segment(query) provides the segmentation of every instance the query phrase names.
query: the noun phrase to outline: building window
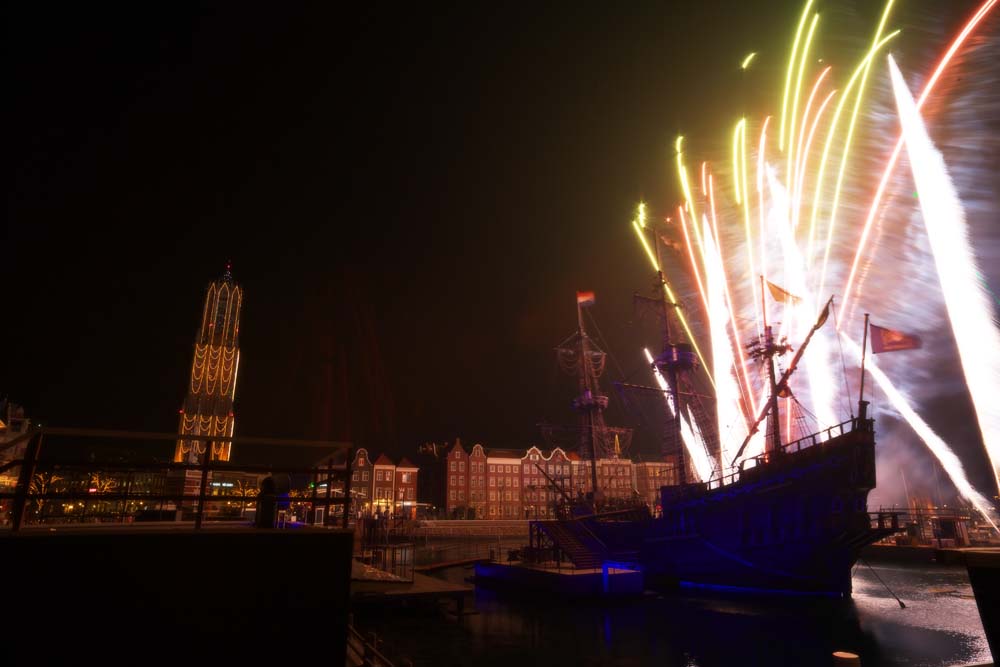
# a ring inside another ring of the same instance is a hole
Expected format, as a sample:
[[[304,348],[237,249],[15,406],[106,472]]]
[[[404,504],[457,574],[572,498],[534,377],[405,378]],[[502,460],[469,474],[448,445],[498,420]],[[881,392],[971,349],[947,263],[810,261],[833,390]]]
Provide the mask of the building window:
[[[455,470],[456,472],[456,463],[455,461],[451,461],[450,464],[450,471],[454,472]]]
[[[464,491],[460,489],[459,491],[458,489],[458,499],[461,501],[465,500],[464,499]]]
[[[459,462],[459,470],[460,472],[464,472],[465,470],[465,463],[463,462]]]
[[[355,471],[352,475],[352,481],[357,482],[358,480],[358,472]]]
[[[415,490],[412,488],[410,488],[406,490],[407,499],[412,500],[414,499],[415,495]]]
[[[453,474],[449,479],[449,486],[453,486],[452,487],[456,485],[456,478]]]
[[[492,506],[490,508],[490,512],[489,512],[492,517],[493,515],[494,517],[496,508]]]
[[[513,486],[516,487],[519,485],[518,479],[514,477],[513,482]]]
[[[410,473],[404,472],[402,473],[401,474],[401,483],[405,484],[410,482]]]
[[[459,477],[459,486],[464,486],[465,484],[465,479],[464,475],[460,476]]]
[[[455,490],[453,489],[449,491],[449,499],[453,501],[455,500]]]
[[[392,481],[393,473],[394,472],[390,470],[386,470],[388,471],[385,471],[385,481]]]
[[[492,477],[490,479],[490,485],[491,487],[495,486],[496,478]]]
[[[383,471],[381,470],[376,470],[376,481],[382,481],[383,479]]]
[[[365,482],[369,481],[369,473],[366,471],[365,470],[362,474],[362,481],[366,481]]]

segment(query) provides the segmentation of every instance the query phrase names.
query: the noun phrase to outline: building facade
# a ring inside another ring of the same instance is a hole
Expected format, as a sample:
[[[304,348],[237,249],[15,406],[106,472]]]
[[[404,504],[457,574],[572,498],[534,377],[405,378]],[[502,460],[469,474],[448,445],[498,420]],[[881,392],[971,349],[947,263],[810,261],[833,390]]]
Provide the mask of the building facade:
[[[477,443],[469,453],[457,440],[445,457],[443,462],[447,516],[451,518],[518,519],[556,519],[560,507],[572,502],[584,502],[593,489],[593,472],[590,460],[582,460],[575,452],[566,452],[558,447],[546,452],[534,446],[526,450],[486,449]],[[598,497],[605,505],[623,505],[646,504],[652,512],[658,511],[660,486],[677,484],[676,466],[671,461],[636,462],[620,457],[605,457],[596,462]]]
[[[379,513],[395,516],[408,516],[413,517],[414,513],[411,509],[416,507],[420,468],[405,458],[397,465],[383,453],[373,463],[366,448],[357,448],[351,466],[351,478],[352,512],[367,516]]]

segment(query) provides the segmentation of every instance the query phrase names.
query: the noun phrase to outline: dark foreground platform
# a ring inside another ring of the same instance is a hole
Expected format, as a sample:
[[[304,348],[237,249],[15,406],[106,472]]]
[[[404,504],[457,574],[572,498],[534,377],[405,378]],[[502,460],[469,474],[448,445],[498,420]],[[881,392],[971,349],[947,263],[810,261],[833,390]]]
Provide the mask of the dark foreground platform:
[[[261,665],[279,658],[286,664],[316,658],[342,665],[346,651],[352,533],[330,529],[262,530],[247,528],[208,528],[197,530],[118,527],[111,529],[36,529],[0,534],[0,551],[4,562],[6,603],[3,662],[11,664],[204,664],[221,660],[230,665],[244,658]]]

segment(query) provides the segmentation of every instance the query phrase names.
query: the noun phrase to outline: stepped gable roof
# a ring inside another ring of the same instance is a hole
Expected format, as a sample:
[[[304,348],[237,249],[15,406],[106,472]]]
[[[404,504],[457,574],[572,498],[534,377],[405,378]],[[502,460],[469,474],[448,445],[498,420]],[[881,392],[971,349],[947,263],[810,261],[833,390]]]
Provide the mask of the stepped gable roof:
[[[374,463],[377,465],[395,465],[394,462],[383,453],[378,458]]]
[[[412,468],[416,469],[418,467],[411,462],[410,463],[409,459],[405,457],[397,464],[397,467],[402,468]]]
[[[450,454],[455,451],[456,448],[460,450],[466,454],[468,453],[462,445],[460,439],[461,438],[456,438],[454,445],[448,448],[447,453]]]

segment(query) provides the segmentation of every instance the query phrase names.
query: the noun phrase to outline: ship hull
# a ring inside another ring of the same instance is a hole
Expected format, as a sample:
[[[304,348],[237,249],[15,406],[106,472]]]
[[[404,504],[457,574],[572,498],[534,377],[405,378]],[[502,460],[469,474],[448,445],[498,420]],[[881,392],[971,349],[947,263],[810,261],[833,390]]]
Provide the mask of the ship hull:
[[[868,420],[844,424],[837,436],[798,443],[725,484],[712,489],[704,484],[668,487],[661,489],[662,517],[643,521],[624,521],[598,516],[588,519],[589,527],[604,541],[610,558],[638,563],[650,583],[849,596],[851,592],[851,571],[862,547],[897,531],[893,516],[873,517],[867,511],[867,495],[875,485],[874,435]]]

